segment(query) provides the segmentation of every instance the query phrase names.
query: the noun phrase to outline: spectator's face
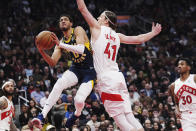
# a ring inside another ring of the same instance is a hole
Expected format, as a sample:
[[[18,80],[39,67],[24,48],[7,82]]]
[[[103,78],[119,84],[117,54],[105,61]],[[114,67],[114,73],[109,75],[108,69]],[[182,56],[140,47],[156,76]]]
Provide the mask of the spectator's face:
[[[72,27],[72,23],[68,17],[64,16],[62,16],[59,21],[59,27],[61,31],[66,31]]]
[[[62,99],[60,97],[57,102],[57,104],[62,104]]]
[[[4,77],[4,71],[2,69],[0,72],[0,77]]]
[[[72,102],[73,98],[72,100],[72,95],[68,95],[67,98],[68,102]]]
[[[22,112],[26,113],[28,108],[26,106],[22,106]]]
[[[163,109],[163,104],[161,103],[159,103],[159,109]]]
[[[33,124],[31,120],[29,120],[28,123],[28,125],[30,129],[33,128]]]
[[[40,92],[40,88],[38,87],[36,87],[36,91],[39,92]]]
[[[158,123],[155,122],[153,125],[154,129],[158,130],[159,128]]]
[[[168,105],[165,105],[164,108],[166,110],[168,110]]]
[[[49,92],[47,90],[45,93],[45,97],[48,98],[49,94]]]
[[[103,113],[100,118],[102,122],[103,121],[105,120],[105,115]]]
[[[97,121],[97,116],[95,115],[94,114],[91,118],[93,122]]]
[[[144,109],[143,108],[142,116],[148,116],[148,110]]]
[[[145,123],[145,127],[148,128],[146,129],[151,128],[151,121],[150,120],[146,120]]]
[[[113,131],[114,130],[113,125],[110,124],[107,129],[109,131]]]
[[[30,106],[33,107],[35,106],[34,100],[33,102],[31,99],[30,104]]]
[[[145,84],[145,89],[150,90],[151,88],[150,84],[146,83],[148,84]]]

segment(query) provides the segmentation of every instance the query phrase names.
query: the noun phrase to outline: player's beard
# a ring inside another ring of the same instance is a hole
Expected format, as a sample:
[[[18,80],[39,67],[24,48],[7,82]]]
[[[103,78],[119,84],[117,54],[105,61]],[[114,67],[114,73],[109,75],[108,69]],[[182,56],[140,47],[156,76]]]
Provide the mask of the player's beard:
[[[60,30],[64,32],[68,31],[70,28],[69,24],[67,27],[61,27]]]
[[[5,96],[13,96],[14,94],[14,89],[13,91],[9,91],[3,90]]]
[[[63,32],[68,30],[70,28],[61,28],[61,32],[62,30]]]

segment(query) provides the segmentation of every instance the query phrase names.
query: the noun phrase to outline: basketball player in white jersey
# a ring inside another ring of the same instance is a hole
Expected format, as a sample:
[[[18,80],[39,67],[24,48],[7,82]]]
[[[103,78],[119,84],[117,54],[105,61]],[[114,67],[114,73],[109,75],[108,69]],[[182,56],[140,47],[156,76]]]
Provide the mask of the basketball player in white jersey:
[[[181,123],[183,131],[196,131],[196,75],[194,74],[190,74],[191,67],[191,63],[188,59],[184,58],[182,58],[178,60],[178,71],[180,75],[180,78],[179,78],[173,83],[169,86],[170,92],[174,99],[176,104],[176,115],[181,118]]]
[[[14,107],[12,101],[12,97],[14,93],[14,82],[11,80],[7,81],[2,85],[2,87],[3,96],[0,97],[0,131],[17,131],[17,129],[14,123],[13,124],[14,111]]]
[[[116,123],[120,128],[121,130],[126,131],[142,131],[144,130],[140,123],[136,120],[132,113],[128,92],[123,74],[119,70],[117,62],[116,64],[116,59],[119,47],[120,47],[120,43],[133,44],[140,44],[144,42],[149,40],[160,33],[161,29],[161,25],[157,24],[152,26],[152,31],[148,33],[136,36],[127,36],[123,34],[115,32],[116,22],[117,24],[117,19],[115,13],[109,11],[105,11],[101,14],[97,20],[91,15],[86,6],[83,0],[77,0],[78,7],[83,16],[90,27],[91,37],[91,43],[93,51],[93,55],[94,65],[97,75],[97,83],[100,95],[105,108],[109,115],[114,119]]]

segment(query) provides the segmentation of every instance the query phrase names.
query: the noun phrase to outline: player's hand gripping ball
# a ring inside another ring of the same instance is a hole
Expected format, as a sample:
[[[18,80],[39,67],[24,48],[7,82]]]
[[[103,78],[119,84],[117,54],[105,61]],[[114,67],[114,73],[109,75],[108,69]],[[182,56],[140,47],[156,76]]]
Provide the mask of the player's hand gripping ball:
[[[43,31],[41,32],[36,36],[35,41],[36,45],[38,49],[47,50],[48,50],[54,47],[55,43],[53,40],[53,37],[56,36],[53,32],[47,31]]]

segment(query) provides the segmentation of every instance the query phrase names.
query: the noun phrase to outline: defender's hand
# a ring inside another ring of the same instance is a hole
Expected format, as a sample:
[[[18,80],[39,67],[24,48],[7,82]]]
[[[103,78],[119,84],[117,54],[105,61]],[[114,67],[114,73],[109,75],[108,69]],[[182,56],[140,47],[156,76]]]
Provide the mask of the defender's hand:
[[[154,22],[153,21],[152,26],[152,32],[156,35],[157,35],[161,32],[162,28],[161,24],[157,23],[156,22],[156,26]]]

